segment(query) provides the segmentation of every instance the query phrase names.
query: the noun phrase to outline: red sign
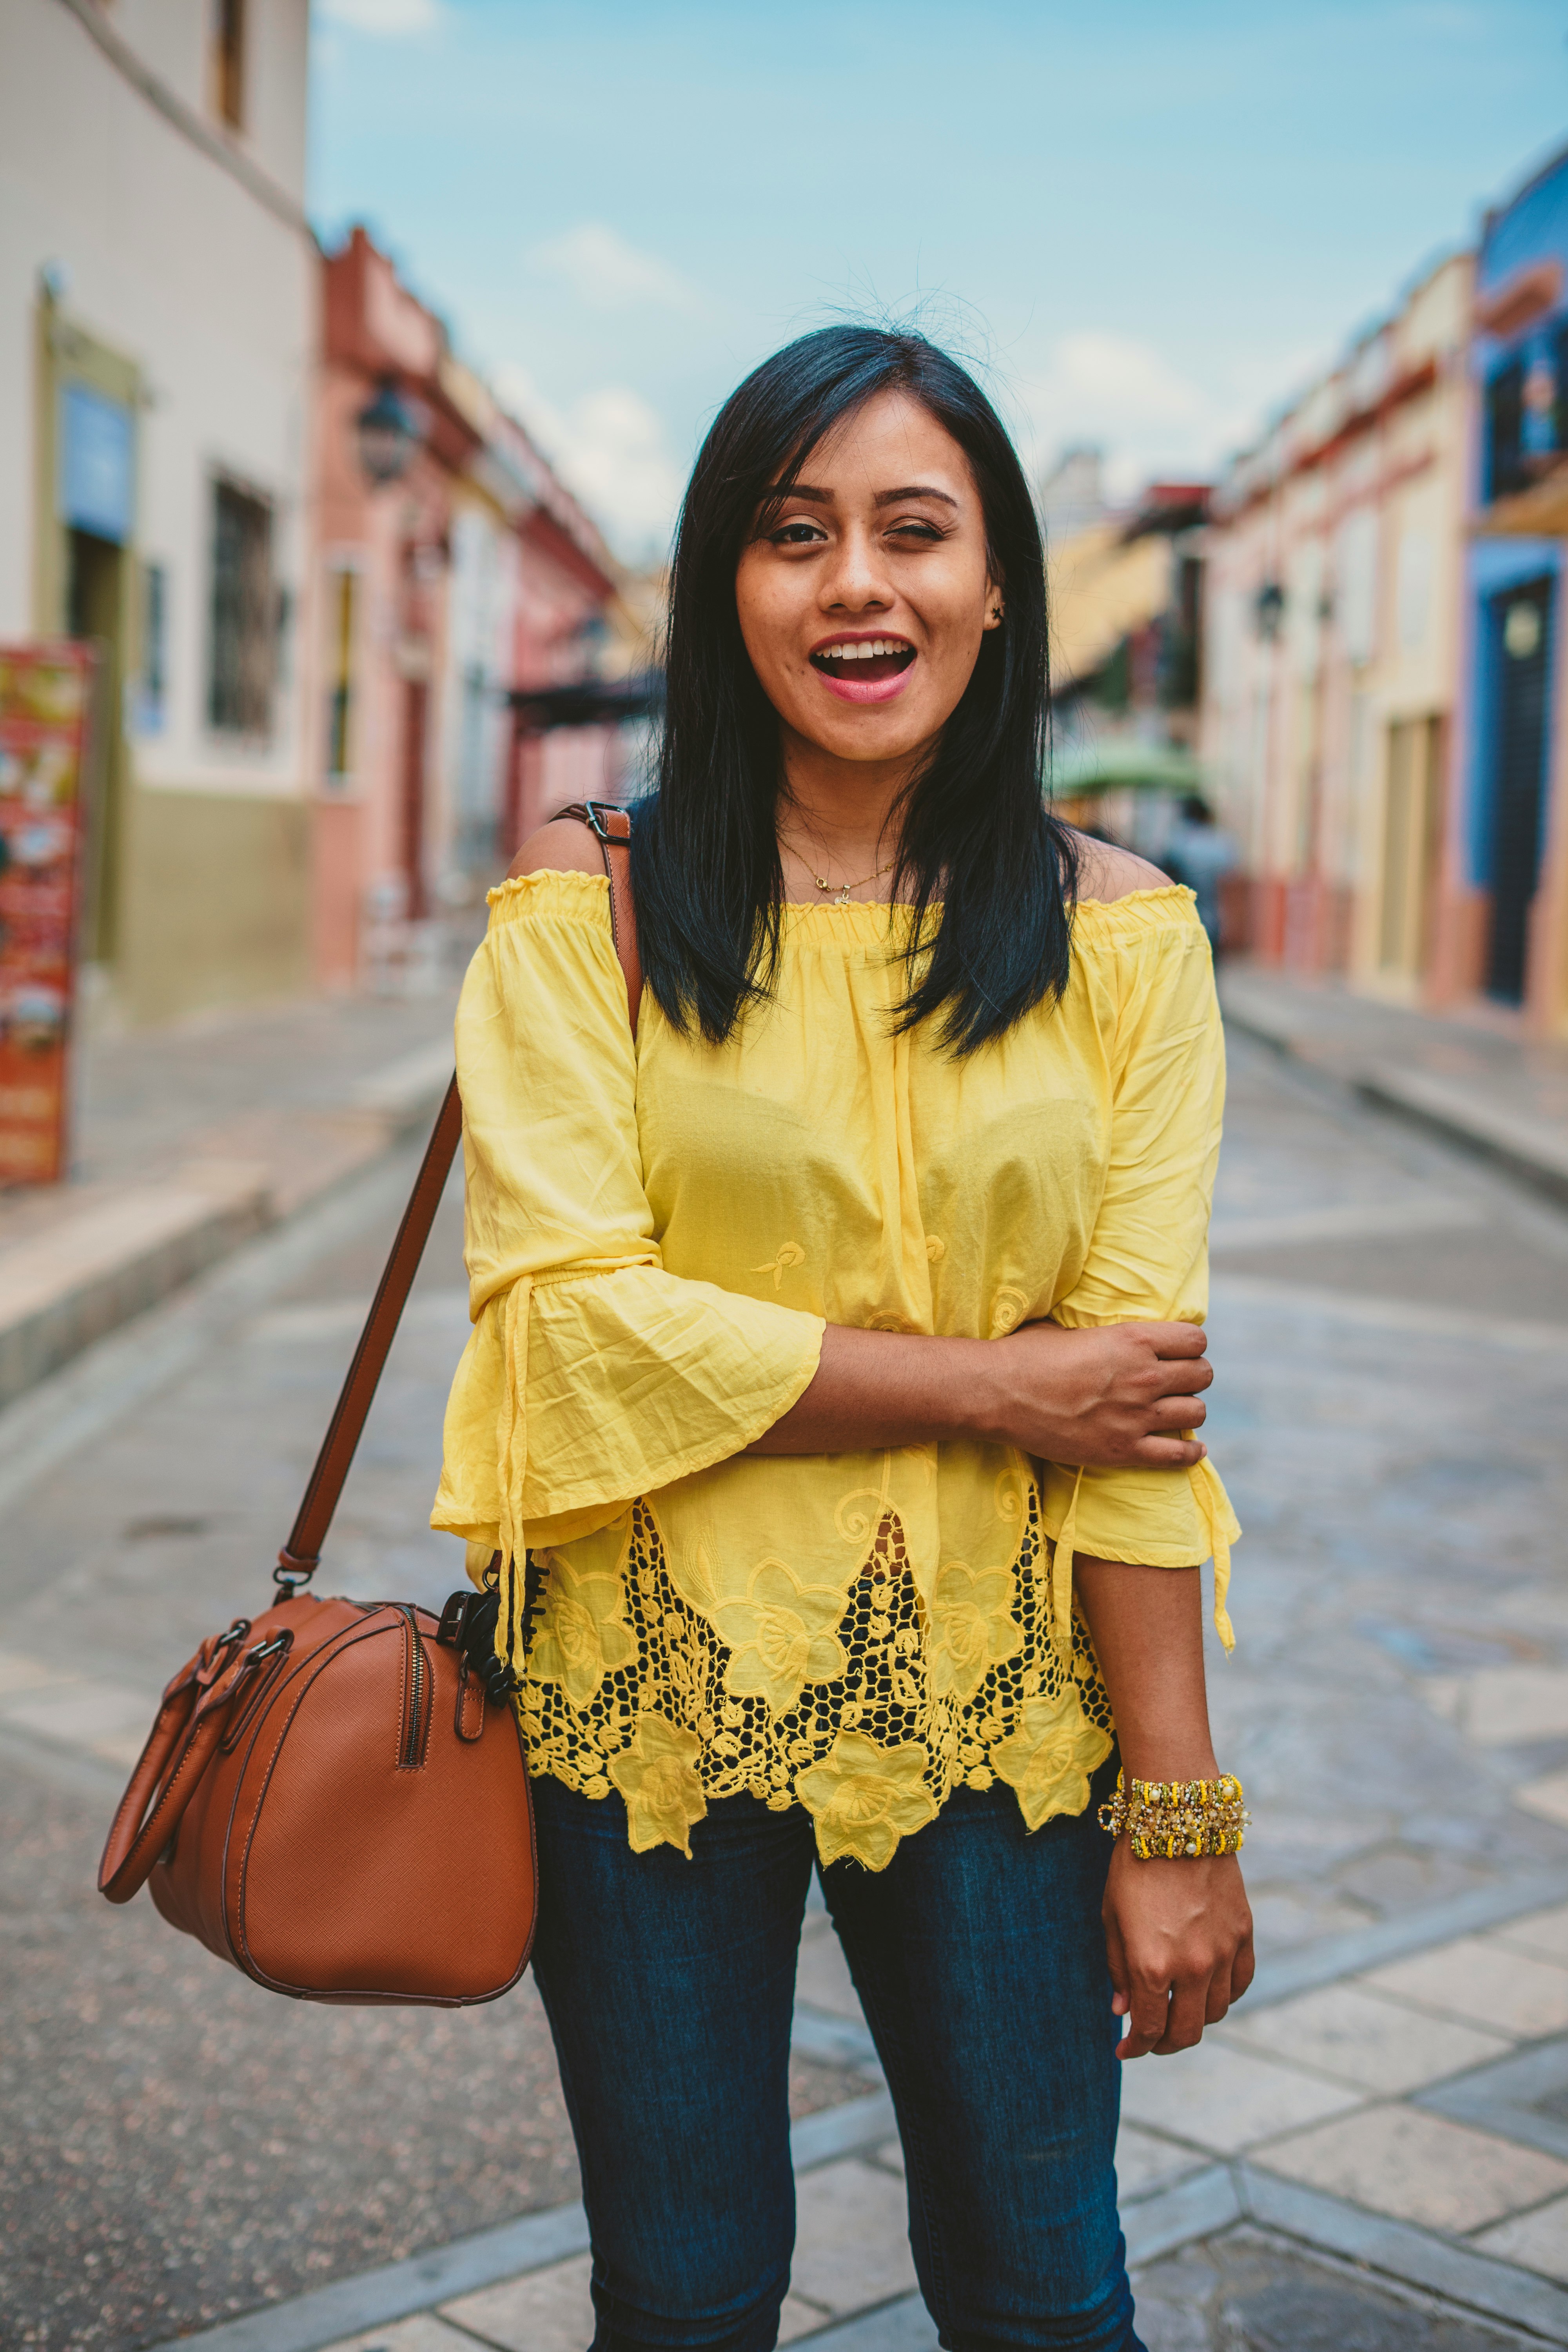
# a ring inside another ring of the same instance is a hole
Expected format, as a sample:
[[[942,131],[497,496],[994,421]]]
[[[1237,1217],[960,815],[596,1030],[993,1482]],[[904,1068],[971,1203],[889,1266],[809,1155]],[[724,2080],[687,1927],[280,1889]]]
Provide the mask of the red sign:
[[[82,799],[95,655],[86,645],[60,642],[0,646],[0,1185],[56,1182],[66,1173],[68,1147],[68,1059],[75,983],[75,943],[84,811]]]

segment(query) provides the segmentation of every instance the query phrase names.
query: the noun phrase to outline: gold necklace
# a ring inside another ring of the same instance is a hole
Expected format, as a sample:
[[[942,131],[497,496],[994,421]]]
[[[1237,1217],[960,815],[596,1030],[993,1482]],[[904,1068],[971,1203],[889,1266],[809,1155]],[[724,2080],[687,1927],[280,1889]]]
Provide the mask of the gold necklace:
[[[877,881],[892,870],[898,860],[893,860],[879,867],[874,874],[856,881],[835,885],[823,876],[812,875],[816,887],[837,907],[843,908],[852,903],[850,895],[853,890]]]
[[[812,875],[816,887],[837,907],[846,907],[852,903],[851,892],[875,882],[892,870],[899,861],[895,859],[879,866],[873,874],[854,881],[834,884],[826,876],[814,872],[808,861],[802,856],[801,862]]]

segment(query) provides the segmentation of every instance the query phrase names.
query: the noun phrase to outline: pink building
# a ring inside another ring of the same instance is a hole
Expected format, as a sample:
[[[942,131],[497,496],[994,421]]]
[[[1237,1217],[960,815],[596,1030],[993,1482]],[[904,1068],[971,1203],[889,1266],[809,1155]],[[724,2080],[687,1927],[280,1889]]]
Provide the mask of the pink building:
[[[524,834],[566,801],[614,791],[619,733],[584,698],[592,724],[560,727],[559,712],[516,698],[590,680],[616,587],[614,564],[597,531],[520,426],[449,351],[442,323],[400,284],[394,265],[359,227],[323,268],[322,361],[317,401],[317,555],[312,593],[321,747],[315,827],[314,930],[317,975],[326,985],[396,984],[435,950],[437,916],[480,901]]]

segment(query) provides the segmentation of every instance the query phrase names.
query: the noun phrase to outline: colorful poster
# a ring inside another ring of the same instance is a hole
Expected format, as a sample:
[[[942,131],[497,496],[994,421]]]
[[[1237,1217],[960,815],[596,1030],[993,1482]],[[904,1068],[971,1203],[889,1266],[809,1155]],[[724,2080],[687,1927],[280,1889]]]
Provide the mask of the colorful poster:
[[[68,1172],[69,1098],[68,1061],[74,997],[76,940],[94,654],[88,646],[65,641],[0,646],[0,1186],[57,1182]]]

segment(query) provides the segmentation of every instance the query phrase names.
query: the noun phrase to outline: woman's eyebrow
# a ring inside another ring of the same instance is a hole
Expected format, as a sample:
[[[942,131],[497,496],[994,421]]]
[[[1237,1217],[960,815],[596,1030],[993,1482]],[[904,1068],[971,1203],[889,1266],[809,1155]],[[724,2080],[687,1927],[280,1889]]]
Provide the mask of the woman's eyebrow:
[[[948,492],[931,485],[908,485],[877,493],[874,502],[879,509],[904,500],[922,499],[937,500],[957,509],[960,502]],[[776,487],[769,493],[770,499],[797,499],[818,503],[833,503],[835,494],[831,489],[796,482],[786,489]]]
[[[931,485],[908,485],[877,494],[875,503],[879,508],[900,501],[921,499],[940,500],[957,510],[959,501],[944,490]]]

